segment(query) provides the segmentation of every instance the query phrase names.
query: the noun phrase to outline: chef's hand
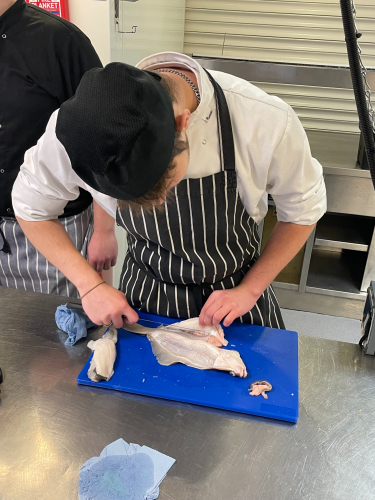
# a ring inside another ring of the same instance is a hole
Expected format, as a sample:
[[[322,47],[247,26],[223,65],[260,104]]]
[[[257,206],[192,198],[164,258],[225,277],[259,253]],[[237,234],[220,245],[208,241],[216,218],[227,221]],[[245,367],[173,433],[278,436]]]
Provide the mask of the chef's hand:
[[[258,298],[252,295],[246,287],[241,285],[241,284],[234,288],[223,290],[217,290],[212,292],[202,309],[199,318],[199,322],[201,326],[210,325],[218,325],[224,318],[223,325],[227,327],[231,325],[234,320],[250,311],[254,306]]]
[[[108,325],[112,322],[115,328],[122,328],[123,322],[132,324],[138,321],[139,317],[135,310],[130,307],[124,294],[116,289],[104,283],[91,291],[82,300],[82,305],[87,315],[95,324],[102,325]]]
[[[118,252],[118,245],[114,229],[106,231],[100,231],[95,229],[89,244],[88,247],[88,260],[91,266],[99,273],[104,270],[108,270],[116,264]]]

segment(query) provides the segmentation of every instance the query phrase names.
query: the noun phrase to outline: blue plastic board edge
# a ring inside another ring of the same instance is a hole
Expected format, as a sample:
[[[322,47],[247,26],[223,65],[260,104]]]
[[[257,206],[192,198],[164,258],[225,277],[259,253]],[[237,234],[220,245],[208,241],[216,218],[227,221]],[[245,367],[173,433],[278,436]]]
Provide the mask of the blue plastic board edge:
[[[87,362],[78,376],[77,380],[78,384],[115,390],[231,411],[281,420],[296,423],[298,418],[298,334],[294,332],[236,323],[225,329],[225,335],[229,343],[227,348],[238,350],[248,370],[247,378],[232,377],[228,373],[211,370],[199,370],[179,364],[166,367],[159,364],[153,354],[148,338],[120,329],[117,347],[117,356],[114,368],[115,372],[111,380],[96,383],[87,378],[87,373],[91,358]],[[273,385],[273,390],[268,393],[268,398],[249,396],[248,391],[251,381],[266,379]],[[177,320],[139,312],[141,324],[142,319],[170,324]],[[145,322],[145,326],[153,326]]]

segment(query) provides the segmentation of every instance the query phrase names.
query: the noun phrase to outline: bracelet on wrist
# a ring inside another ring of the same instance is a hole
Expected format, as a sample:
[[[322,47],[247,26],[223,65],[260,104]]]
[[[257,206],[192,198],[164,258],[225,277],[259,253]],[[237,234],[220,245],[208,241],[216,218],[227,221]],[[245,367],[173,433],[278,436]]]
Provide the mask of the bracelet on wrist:
[[[105,282],[103,281],[99,283],[93,287],[81,296],[81,300],[89,293],[96,288],[102,284],[105,284]]]

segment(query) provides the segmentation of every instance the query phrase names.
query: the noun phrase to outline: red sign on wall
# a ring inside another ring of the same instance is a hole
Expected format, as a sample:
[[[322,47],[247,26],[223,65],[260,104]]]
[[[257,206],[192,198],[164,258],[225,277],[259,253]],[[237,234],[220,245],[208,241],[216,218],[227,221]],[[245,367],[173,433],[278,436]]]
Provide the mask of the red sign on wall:
[[[45,1],[35,0],[26,0],[26,2],[44,9],[54,14],[64,18],[64,19],[68,19],[68,0]]]

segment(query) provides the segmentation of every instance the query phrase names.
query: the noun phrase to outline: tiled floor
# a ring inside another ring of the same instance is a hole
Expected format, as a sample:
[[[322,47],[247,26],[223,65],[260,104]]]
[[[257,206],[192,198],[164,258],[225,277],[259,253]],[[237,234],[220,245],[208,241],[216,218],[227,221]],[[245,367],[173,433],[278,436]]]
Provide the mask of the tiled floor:
[[[361,324],[359,320],[323,315],[314,313],[291,310],[286,309],[282,309],[282,313],[287,330],[297,331],[299,334],[352,343],[358,343],[361,337]]]

